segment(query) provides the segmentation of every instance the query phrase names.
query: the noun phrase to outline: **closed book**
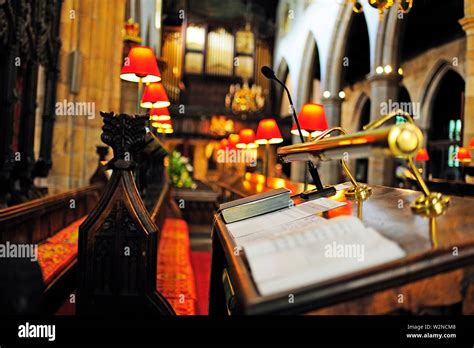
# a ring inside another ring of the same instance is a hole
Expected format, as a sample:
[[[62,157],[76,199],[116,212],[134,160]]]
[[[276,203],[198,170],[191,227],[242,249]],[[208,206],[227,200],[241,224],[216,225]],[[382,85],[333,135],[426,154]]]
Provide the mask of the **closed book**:
[[[230,223],[246,219],[271,212],[286,208],[290,205],[290,190],[285,188],[281,188],[273,190],[239,199],[229,202],[220,205],[219,210],[225,223]]]

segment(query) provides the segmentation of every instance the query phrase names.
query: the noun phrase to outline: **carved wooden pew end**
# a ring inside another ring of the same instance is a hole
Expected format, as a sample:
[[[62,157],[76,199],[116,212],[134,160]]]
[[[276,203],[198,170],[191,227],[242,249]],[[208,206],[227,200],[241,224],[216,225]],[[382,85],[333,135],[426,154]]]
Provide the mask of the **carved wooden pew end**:
[[[135,159],[145,140],[145,124],[148,116],[132,116],[124,114],[100,113],[104,120],[102,141],[113,148],[114,158],[107,164],[113,173],[98,204],[79,228],[77,314],[107,314],[120,313],[152,315],[174,314],[174,311],[168,302],[156,289],[157,228],[151,219],[138,192],[134,179],[133,170],[136,166]]]

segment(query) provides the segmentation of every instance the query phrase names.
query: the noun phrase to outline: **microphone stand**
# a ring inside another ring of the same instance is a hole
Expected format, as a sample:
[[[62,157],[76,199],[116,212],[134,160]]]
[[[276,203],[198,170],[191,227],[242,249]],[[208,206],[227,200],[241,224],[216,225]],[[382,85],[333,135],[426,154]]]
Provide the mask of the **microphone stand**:
[[[306,199],[313,199],[323,197],[327,197],[336,194],[336,190],[333,186],[323,187],[318,171],[313,162],[309,160],[307,161],[308,167],[309,172],[317,189],[305,191],[299,194],[301,198]],[[294,105],[292,100],[291,95],[286,85],[275,76],[274,72],[271,78],[278,82],[284,89],[288,97],[292,112],[292,115],[296,124],[301,142],[303,143],[305,142],[303,134],[297,117]],[[265,74],[263,75],[268,78],[270,78]]]

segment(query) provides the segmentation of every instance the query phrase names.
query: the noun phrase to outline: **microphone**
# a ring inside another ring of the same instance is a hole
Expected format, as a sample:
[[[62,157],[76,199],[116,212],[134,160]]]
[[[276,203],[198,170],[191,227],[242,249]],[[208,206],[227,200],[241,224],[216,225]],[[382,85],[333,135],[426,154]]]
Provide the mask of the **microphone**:
[[[271,68],[267,66],[263,66],[261,69],[262,74],[268,79],[275,79],[277,80],[275,73]]]
[[[323,186],[318,172],[312,161],[308,161],[308,169],[317,189],[315,190],[302,192],[300,195],[301,197],[306,199],[319,197],[324,197],[332,195],[336,193],[336,189],[332,186],[324,188]],[[304,138],[298,119],[292,99],[291,94],[288,89],[286,85],[280,80],[276,76],[274,70],[267,66],[263,66],[261,69],[262,74],[268,79],[275,81],[283,87],[286,92],[290,105],[292,111],[292,115],[296,125],[301,142],[303,143],[305,142]]]

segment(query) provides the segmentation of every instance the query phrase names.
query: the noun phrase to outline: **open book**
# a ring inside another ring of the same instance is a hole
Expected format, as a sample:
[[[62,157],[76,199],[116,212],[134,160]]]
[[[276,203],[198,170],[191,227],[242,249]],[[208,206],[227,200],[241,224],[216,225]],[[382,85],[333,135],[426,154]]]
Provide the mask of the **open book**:
[[[371,228],[366,228],[358,218],[350,216],[343,216],[328,220],[318,216],[312,215],[279,225],[274,225],[268,220],[268,228],[242,237],[237,239],[244,250],[254,280],[261,295],[267,295],[317,283],[391,261],[405,256],[405,252],[395,243],[389,240]]]

